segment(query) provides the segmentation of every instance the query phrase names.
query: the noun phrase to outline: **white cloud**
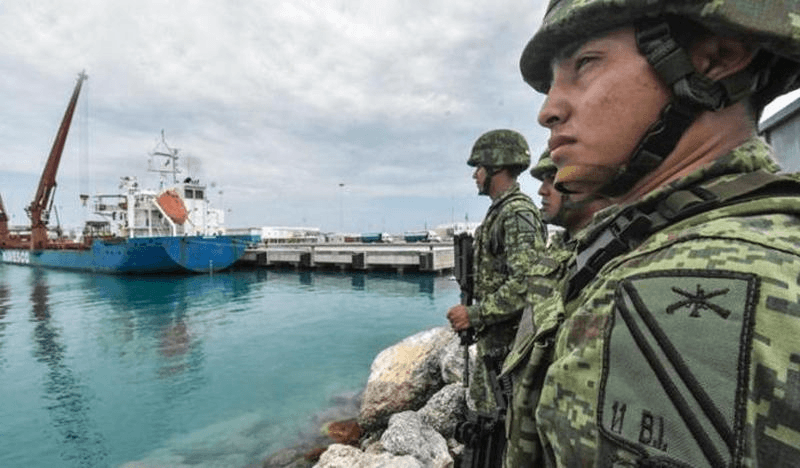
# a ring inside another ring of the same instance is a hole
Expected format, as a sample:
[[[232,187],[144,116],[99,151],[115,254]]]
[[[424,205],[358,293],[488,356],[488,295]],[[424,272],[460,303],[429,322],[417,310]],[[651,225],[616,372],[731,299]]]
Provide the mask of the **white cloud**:
[[[195,161],[196,174],[222,192],[232,225],[307,224],[338,229],[340,214],[336,201],[346,197],[354,222],[344,228],[357,230],[373,224],[373,218],[391,221],[395,230],[449,221],[455,212],[479,220],[486,208],[485,200],[476,196],[466,159],[474,139],[487,129],[507,127],[522,131],[537,155],[547,136],[535,121],[541,98],[522,82],[518,69],[519,54],[539,23],[546,2],[525,0],[494,1],[418,0],[174,0],[39,0],[0,2],[0,154],[0,195],[18,222],[23,222],[22,206],[29,201],[78,72],[85,67],[90,77],[66,148],[59,177],[59,202],[68,208],[83,188],[114,189],[121,175],[144,175],[146,158],[164,128],[169,142]],[[525,180],[522,186],[533,193],[538,185]],[[81,182],[88,172],[92,183]]]

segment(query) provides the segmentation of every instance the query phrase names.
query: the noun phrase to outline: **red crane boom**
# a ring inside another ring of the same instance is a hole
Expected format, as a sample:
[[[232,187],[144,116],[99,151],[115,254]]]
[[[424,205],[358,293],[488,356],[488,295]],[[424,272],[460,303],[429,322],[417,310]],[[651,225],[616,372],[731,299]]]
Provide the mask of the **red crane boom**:
[[[81,72],[78,76],[77,82],[68,106],[66,110],[41,177],[35,197],[26,210],[31,220],[31,249],[41,249],[46,248],[48,239],[47,232],[47,223],[49,216],[49,207],[54,189],[56,185],[56,176],[76,105],[83,81],[87,79],[85,72]]]

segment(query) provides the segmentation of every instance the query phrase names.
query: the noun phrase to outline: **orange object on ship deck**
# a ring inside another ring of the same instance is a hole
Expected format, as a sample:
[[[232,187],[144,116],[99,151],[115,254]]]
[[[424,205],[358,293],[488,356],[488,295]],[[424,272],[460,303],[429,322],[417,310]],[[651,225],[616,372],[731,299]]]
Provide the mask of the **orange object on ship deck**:
[[[174,189],[167,189],[156,198],[156,201],[167,216],[175,223],[182,226],[188,219],[188,211],[182,198]]]

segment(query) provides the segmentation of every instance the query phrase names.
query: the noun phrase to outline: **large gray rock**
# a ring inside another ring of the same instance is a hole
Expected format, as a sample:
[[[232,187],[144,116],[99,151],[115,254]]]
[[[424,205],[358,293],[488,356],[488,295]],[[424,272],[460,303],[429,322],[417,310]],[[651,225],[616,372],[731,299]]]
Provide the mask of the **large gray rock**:
[[[384,450],[398,456],[409,455],[420,461],[425,468],[452,468],[454,461],[449,453],[446,439],[430,426],[422,422],[421,416],[412,411],[405,411],[391,416],[388,427],[381,437],[380,442]]]
[[[432,397],[428,401],[425,406],[417,412],[421,418],[422,422],[430,426],[446,438],[451,438],[454,434],[456,426],[459,422],[466,419],[466,408],[465,404],[466,392],[466,388],[460,383],[452,383],[444,387]]]
[[[448,327],[440,327],[418,333],[382,351],[372,363],[370,374],[363,397],[359,419],[359,423],[366,432],[378,431],[385,427],[391,414],[421,408],[431,396],[443,386],[440,363],[441,350],[452,341],[454,334]]]
[[[320,457],[319,461],[314,466],[314,468],[346,468],[359,466],[364,455],[362,451],[354,447],[340,444],[332,444],[327,449]]]
[[[322,455],[319,461],[313,468],[422,468],[426,467],[414,457],[409,455],[397,456],[385,452],[377,453],[366,453],[354,447],[340,444],[332,444]]]
[[[457,334],[451,332],[453,336],[448,343],[440,351],[438,356],[440,371],[445,384],[459,383],[463,382],[465,366],[464,357],[464,347],[460,345],[460,340]],[[470,365],[470,369],[474,369],[477,353],[475,345],[469,346]]]

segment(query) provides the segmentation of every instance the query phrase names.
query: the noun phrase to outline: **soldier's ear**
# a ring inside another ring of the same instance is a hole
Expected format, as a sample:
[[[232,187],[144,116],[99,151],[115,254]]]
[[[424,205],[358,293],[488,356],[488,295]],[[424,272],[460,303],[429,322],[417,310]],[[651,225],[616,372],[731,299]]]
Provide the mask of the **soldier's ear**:
[[[739,39],[716,36],[709,36],[695,43],[690,49],[690,55],[695,68],[709,79],[717,81],[735,74],[747,67],[756,55],[757,50],[748,46]]]

